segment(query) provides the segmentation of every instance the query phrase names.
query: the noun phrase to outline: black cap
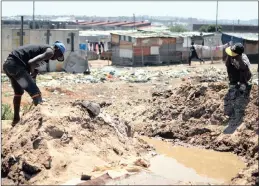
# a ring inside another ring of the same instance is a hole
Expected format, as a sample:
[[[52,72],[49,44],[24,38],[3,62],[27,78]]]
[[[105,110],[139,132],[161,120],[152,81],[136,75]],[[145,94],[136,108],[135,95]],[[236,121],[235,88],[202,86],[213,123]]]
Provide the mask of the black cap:
[[[233,52],[239,55],[242,55],[243,51],[244,53],[244,48],[243,44],[239,43],[234,44],[231,48],[232,52]]]

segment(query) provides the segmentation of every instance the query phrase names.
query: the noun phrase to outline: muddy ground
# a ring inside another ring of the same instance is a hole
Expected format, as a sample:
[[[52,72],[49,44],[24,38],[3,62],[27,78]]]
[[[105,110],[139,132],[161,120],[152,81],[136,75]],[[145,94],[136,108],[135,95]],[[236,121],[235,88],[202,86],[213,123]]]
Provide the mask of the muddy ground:
[[[157,76],[146,82],[131,82],[112,77],[103,82],[89,83],[76,83],[67,81],[63,83],[58,83],[61,77],[68,76],[74,80],[78,75],[51,73],[39,76],[38,82],[46,103],[27,112],[31,99],[25,94],[22,102],[24,114],[20,123],[12,129],[7,121],[2,123],[2,175],[4,183],[27,184],[60,184],[93,170],[95,166],[109,164],[126,159],[144,157],[153,148],[136,136],[141,135],[156,137],[160,136],[174,145],[193,146],[220,151],[235,153],[246,162],[246,168],[232,179],[231,184],[242,184],[251,185],[258,181],[258,120],[258,85],[253,85],[243,121],[236,127],[229,127],[229,117],[224,114],[224,99],[228,90],[225,68],[221,63],[203,65],[195,64],[191,67],[183,65],[164,67],[149,67],[141,68],[150,72],[159,72]],[[89,100],[101,104],[101,114],[95,118],[90,117],[86,109],[77,104],[81,100]],[[11,105],[13,94],[7,80],[2,85],[2,103]],[[178,71],[184,69],[189,73],[169,77],[167,72]],[[93,63],[93,67],[98,71],[102,67]],[[46,85],[48,81],[52,81],[52,85]],[[256,66],[253,66],[253,72],[256,73]],[[47,75],[50,79],[44,79]]]

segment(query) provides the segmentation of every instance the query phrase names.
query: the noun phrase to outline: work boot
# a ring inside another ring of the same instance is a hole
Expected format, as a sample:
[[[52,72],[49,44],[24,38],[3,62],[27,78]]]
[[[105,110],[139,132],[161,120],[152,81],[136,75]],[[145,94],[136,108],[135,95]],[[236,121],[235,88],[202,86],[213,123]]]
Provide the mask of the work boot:
[[[19,124],[20,118],[20,116],[18,115],[16,116],[14,116],[14,118],[11,125],[12,125],[13,128],[18,122]]]
[[[14,110],[14,117],[12,122],[12,126],[15,126],[20,120],[20,116],[19,114],[20,110],[21,98],[23,97],[19,96],[14,96],[13,102]]]

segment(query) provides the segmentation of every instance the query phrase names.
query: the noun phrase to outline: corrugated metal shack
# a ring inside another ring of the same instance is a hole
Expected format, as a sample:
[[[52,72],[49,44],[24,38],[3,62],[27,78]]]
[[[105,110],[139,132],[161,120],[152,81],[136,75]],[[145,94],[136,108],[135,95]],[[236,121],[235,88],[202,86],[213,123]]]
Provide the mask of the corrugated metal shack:
[[[94,30],[89,30],[87,31],[79,31],[79,38],[80,44],[86,45],[86,49],[88,60],[94,60],[98,59],[98,52],[93,50],[91,46],[93,44],[100,43],[100,42],[104,43],[105,48],[104,51],[107,51],[111,49],[111,32],[115,32],[112,30],[103,31],[101,30],[96,31]],[[125,33],[130,32],[128,31],[122,31],[124,30],[118,32]]]
[[[251,63],[258,63],[259,54],[258,47],[259,42],[258,39],[258,33],[222,33],[222,38],[221,36],[222,42],[223,44],[233,41],[233,43],[241,42],[244,46],[245,52],[247,55]],[[223,58],[225,58],[225,54]]]
[[[196,50],[199,56],[205,59],[213,59],[211,60],[222,59],[223,54],[222,50],[218,50],[216,47],[222,45],[221,38],[221,34],[207,33],[193,32],[173,33],[165,29],[161,30],[152,30],[140,29],[137,31],[124,33],[120,32],[111,32],[112,61],[113,65],[132,66],[154,65],[163,64],[168,64],[187,63],[190,54],[190,50],[191,42],[193,41],[197,47]]]
[[[182,54],[181,50],[176,50],[182,48],[183,38],[170,33],[140,32],[137,31],[129,33],[111,33],[112,60],[112,65],[131,66],[138,66],[151,65],[155,65],[163,63],[178,63],[182,61]]]

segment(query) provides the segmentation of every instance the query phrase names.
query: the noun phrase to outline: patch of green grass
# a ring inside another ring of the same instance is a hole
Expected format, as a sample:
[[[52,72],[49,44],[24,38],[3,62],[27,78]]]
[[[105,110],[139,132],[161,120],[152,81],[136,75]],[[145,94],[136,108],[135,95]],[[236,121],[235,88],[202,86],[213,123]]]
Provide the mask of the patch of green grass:
[[[5,94],[4,92],[4,97],[10,97],[12,95],[8,92],[6,92]]]
[[[8,104],[2,104],[2,113],[1,114],[2,120],[12,120],[14,115],[13,116],[13,112],[11,106]]]

